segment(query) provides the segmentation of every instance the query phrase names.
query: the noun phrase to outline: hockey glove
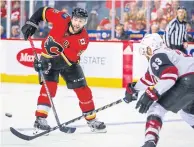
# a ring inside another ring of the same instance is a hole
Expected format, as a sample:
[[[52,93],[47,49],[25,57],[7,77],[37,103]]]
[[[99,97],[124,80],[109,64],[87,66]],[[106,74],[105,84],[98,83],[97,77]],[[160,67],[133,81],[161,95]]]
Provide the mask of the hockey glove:
[[[139,113],[147,113],[147,112],[149,108],[152,104],[153,102],[158,100],[159,96],[158,92],[153,88],[152,90],[149,86],[145,92],[138,101],[136,105],[136,109],[139,109]]]
[[[127,103],[129,103],[135,100],[137,100],[137,95],[138,91],[135,90],[134,87],[136,83],[134,81],[133,83],[129,83],[126,88],[125,95],[126,96],[122,99]]]
[[[21,30],[24,36],[24,39],[27,40],[29,36],[32,36],[38,28],[38,23],[36,23],[32,21],[28,20],[30,21],[27,21],[25,25],[23,26]]]
[[[50,70],[52,65],[50,61],[50,59],[43,57],[41,57],[41,60],[37,60],[35,57],[34,62],[34,67],[35,71],[39,72],[41,70],[46,74],[48,74],[49,70]]]

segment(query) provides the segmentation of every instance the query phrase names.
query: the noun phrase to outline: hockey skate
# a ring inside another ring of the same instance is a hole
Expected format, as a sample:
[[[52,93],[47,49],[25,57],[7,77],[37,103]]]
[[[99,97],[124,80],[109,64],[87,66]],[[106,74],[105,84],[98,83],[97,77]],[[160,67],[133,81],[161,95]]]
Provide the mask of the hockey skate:
[[[33,133],[33,134],[37,134],[39,131],[40,130],[49,130],[51,128],[48,124],[46,118],[37,117],[34,123],[34,127],[35,129]]]
[[[107,132],[106,129],[106,124],[105,126],[104,122],[97,121],[96,119],[88,121],[87,122],[87,123],[90,128],[92,132],[101,133],[106,133]]]
[[[151,140],[146,142],[145,143],[142,147],[156,147],[156,145],[154,141]]]

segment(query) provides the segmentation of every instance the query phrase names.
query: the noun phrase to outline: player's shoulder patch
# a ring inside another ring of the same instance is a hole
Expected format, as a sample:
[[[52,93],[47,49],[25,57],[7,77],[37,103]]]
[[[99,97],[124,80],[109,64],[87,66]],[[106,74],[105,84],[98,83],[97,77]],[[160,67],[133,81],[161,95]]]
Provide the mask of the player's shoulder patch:
[[[65,13],[64,12],[61,16],[65,19],[70,16],[69,14]]]

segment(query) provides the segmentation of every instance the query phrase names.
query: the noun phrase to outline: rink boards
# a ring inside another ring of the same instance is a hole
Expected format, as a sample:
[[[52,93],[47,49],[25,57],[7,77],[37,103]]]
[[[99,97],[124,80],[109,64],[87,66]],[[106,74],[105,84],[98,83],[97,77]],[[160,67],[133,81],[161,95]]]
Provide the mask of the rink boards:
[[[90,42],[87,50],[82,54],[80,64],[83,69],[89,86],[102,87],[125,87],[127,83],[137,79],[142,76],[145,71],[146,71],[147,63],[146,59],[139,54],[139,43],[127,42],[106,42]],[[0,47],[1,52],[0,57],[1,60],[0,65],[1,81],[4,82],[27,83],[38,83],[38,77],[36,73],[33,68],[33,62],[34,58],[32,50],[29,41],[17,40],[1,40]],[[40,55],[41,51],[41,40],[34,40],[35,47],[38,54]],[[190,44],[188,50],[190,53],[194,53],[194,44]],[[65,84],[65,82],[60,78],[60,84]]]

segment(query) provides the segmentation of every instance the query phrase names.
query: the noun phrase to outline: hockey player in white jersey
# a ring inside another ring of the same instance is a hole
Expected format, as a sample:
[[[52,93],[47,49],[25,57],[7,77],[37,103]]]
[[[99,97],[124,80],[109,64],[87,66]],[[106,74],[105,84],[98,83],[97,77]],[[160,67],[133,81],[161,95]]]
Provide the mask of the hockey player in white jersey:
[[[156,147],[159,137],[159,132],[162,127],[163,119],[168,110],[177,113],[179,110],[182,117],[190,126],[194,128],[194,57],[188,56],[183,53],[179,51],[169,49],[165,46],[161,37],[157,34],[149,34],[144,37],[141,42],[141,54],[146,56],[149,62],[148,69],[144,76],[133,86],[132,84],[128,84],[125,95],[125,101],[130,102],[133,100],[134,92],[138,92],[138,97],[139,99],[136,105],[136,109],[138,109],[139,113],[147,113],[147,118],[145,136],[145,142],[143,147]]]

